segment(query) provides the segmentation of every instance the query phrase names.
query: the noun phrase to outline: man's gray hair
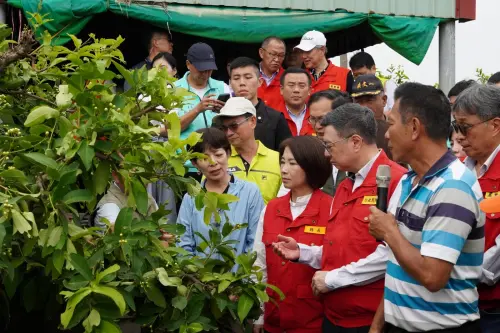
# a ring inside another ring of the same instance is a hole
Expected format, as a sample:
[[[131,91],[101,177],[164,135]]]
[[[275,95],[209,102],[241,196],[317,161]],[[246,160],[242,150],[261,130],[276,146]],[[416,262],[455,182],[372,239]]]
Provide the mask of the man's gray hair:
[[[262,48],[266,48],[269,44],[270,42],[275,41],[279,43],[281,43],[286,47],[285,41],[280,38],[276,36],[271,36],[264,39],[264,40],[261,45]]]
[[[333,111],[329,112],[323,119],[321,123],[322,127],[333,126],[336,131],[343,137],[346,138],[355,134],[360,135],[367,144],[373,144],[376,142],[377,130],[377,124],[373,113],[369,108],[353,103],[349,103],[338,107]]]
[[[469,115],[477,115],[481,120],[485,121],[496,117],[500,117],[500,87],[493,85],[486,85],[476,84],[468,88],[459,94],[453,106],[453,112],[463,112]]]

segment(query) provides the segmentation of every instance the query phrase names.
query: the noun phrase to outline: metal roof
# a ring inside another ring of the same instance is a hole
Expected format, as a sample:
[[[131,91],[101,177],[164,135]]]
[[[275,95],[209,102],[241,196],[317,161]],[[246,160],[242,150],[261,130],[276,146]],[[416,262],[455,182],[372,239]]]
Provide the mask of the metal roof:
[[[466,20],[475,19],[475,4],[476,0],[176,0],[172,1],[168,0],[121,0],[124,2],[140,4],[155,4],[168,6],[169,3],[175,3],[187,5],[223,6],[234,7],[263,8],[303,10],[334,11],[338,9],[343,9],[351,12],[366,13],[374,13],[386,15],[407,16],[433,17],[455,19],[462,19]]]

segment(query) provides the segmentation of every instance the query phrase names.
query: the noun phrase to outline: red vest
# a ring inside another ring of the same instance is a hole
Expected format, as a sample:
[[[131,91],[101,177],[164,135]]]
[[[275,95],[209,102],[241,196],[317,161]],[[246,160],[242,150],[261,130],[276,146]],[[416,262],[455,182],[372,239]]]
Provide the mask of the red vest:
[[[369,233],[369,207],[375,202],[366,197],[376,196],[376,173],[379,165],[384,164],[391,166],[391,181],[389,189],[389,197],[392,195],[399,181],[407,170],[390,160],[382,150],[379,156],[373,165],[362,185],[353,192],[352,190],[354,183],[350,178],[345,179],[339,186],[336,192],[332,210],[323,244],[322,271],[330,271],[341,267],[364,258],[373,253],[379,244]],[[326,294],[324,298],[325,312],[326,317],[335,325],[348,328],[353,328],[371,325],[373,318],[383,296],[384,288],[384,279],[364,286],[351,286],[334,290]]]
[[[326,72],[316,81],[313,77],[312,84],[312,89],[311,94],[319,91],[326,90],[336,90],[347,91],[347,78],[350,71],[347,68],[339,67],[330,62]]]
[[[266,253],[267,279],[269,283],[278,287],[286,296],[285,300],[280,303],[278,295],[268,288],[267,293],[279,303],[279,308],[271,302],[265,303],[265,330],[271,333],[291,332],[296,333],[320,333],[323,319],[323,306],[321,300],[313,295],[311,284],[312,278],[316,270],[306,265],[290,262],[282,259],[273,252],[271,244],[276,241],[279,234],[295,238],[300,244],[313,245],[322,245],[325,230],[331,205],[332,198],[318,189],[313,193],[309,202],[303,213],[293,221],[290,206],[290,194],[272,200],[268,203],[264,217],[263,234],[263,242],[266,247]],[[312,233],[306,232],[306,227],[324,228],[318,233]]]
[[[286,120],[293,137],[294,136],[312,135],[316,135],[314,130],[312,126],[309,122],[310,113],[308,107],[303,120],[301,129],[299,134],[297,131],[297,125],[295,124],[286,108],[285,101],[283,100],[276,109],[281,112],[284,116]]]
[[[494,195],[500,195],[500,154],[498,154],[485,174],[478,180],[485,198]],[[479,304],[481,309],[496,308],[500,307],[500,284],[497,284],[493,286],[489,286],[482,284],[478,285],[480,303]],[[485,231],[484,229],[485,237],[485,251],[486,251],[495,245],[495,240],[500,234],[500,208],[498,213],[494,213],[486,214]]]
[[[280,88],[281,88],[280,81],[282,75],[285,69],[281,68],[280,69],[274,78],[268,86],[264,79],[258,90],[258,96],[269,108],[277,109],[283,100],[283,96],[281,95]]]

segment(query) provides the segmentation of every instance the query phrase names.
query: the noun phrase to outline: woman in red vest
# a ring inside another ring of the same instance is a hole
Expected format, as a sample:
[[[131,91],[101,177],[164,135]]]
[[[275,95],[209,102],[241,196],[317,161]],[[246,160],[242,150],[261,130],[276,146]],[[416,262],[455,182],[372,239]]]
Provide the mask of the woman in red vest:
[[[268,295],[279,303],[279,307],[275,306],[273,302],[266,302],[264,308],[264,316],[254,324],[254,332],[260,332],[264,329],[268,333],[320,333],[323,317],[323,307],[320,299],[313,295],[311,283],[315,270],[308,266],[296,264],[282,259],[273,253],[272,243],[276,241],[279,234],[295,238],[309,245],[322,244],[331,204],[333,198],[320,190],[332,172],[332,167],[325,155],[325,148],[318,138],[310,136],[298,136],[286,140],[281,144],[279,152],[280,156],[281,173],[283,185],[290,191],[287,195],[271,200],[263,211],[257,228],[254,249],[257,253],[256,265],[261,267],[267,282],[278,287],[286,296],[285,300],[280,302],[278,295],[274,292],[268,289]]]

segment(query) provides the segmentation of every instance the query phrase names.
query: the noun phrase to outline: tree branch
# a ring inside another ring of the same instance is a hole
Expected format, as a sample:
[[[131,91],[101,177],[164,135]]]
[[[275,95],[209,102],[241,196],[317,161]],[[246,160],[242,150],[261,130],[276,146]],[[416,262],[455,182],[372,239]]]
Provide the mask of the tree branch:
[[[148,107],[144,109],[136,114],[133,115],[132,118],[139,118],[143,115],[150,112],[154,111],[158,106],[159,105],[155,105]]]
[[[0,72],[4,70],[10,64],[22,59],[29,57],[30,53],[33,49],[36,41],[31,30],[24,30],[21,35],[21,36],[17,45],[0,55]]]
[[[0,93],[4,94],[13,95],[22,95],[26,96],[30,98],[36,99],[44,102],[53,107],[57,108],[57,104],[49,100],[31,93],[25,91],[19,90],[14,90],[16,91],[10,90],[8,90],[0,89]]]

